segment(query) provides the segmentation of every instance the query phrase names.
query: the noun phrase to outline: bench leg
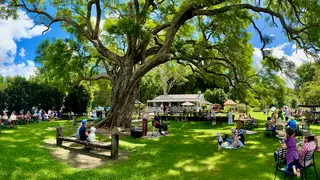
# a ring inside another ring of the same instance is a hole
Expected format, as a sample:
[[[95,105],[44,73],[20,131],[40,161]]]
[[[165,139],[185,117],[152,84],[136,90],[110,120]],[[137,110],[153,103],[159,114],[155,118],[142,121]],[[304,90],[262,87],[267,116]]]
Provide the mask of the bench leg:
[[[62,141],[59,137],[63,136],[62,129],[62,127],[57,127],[56,130],[56,142],[57,146],[61,146],[62,145]]]
[[[118,157],[118,153],[119,139],[119,135],[117,134],[112,134],[111,150],[111,159],[117,159]]]

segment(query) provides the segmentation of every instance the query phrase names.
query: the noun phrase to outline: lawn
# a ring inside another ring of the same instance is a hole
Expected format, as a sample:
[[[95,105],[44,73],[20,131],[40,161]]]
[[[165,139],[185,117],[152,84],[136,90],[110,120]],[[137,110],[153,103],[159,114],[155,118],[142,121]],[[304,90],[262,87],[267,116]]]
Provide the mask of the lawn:
[[[26,126],[19,126],[18,129],[12,129],[4,130],[0,136],[0,179],[73,179],[77,180],[84,179],[135,179],[139,180],[146,179],[224,179],[273,179],[275,168],[272,164],[274,162],[273,157],[273,153],[279,146],[278,140],[274,138],[266,138],[263,133],[262,120],[267,119],[260,113],[253,113],[253,116],[261,119],[259,129],[254,129],[259,133],[251,135],[246,135],[246,146],[238,150],[227,150],[217,151],[217,143],[215,135],[217,131],[224,133],[230,133],[230,128],[235,127],[224,124],[216,126],[212,128],[211,123],[197,122],[169,122],[170,136],[164,137],[157,139],[135,139],[128,137],[120,139],[120,143],[121,149],[129,152],[129,158],[124,160],[117,160],[95,169],[87,170],[69,167],[61,161],[55,159],[44,146],[44,140],[55,137],[55,126],[64,126],[65,134],[71,134],[76,128],[71,125],[72,121],[47,122],[43,122]],[[320,134],[320,125],[311,126],[313,133]],[[317,167],[320,167],[320,153],[316,155]],[[313,171],[309,170],[309,179],[315,179]]]

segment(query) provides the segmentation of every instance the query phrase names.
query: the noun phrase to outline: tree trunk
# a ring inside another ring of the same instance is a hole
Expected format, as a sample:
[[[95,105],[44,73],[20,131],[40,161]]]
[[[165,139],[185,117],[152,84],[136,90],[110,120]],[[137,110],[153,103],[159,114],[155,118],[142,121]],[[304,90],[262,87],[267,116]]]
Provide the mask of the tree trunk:
[[[107,115],[106,119],[100,122],[95,125],[99,128],[108,128],[112,129],[115,127],[123,127],[128,128],[131,126],[132,112],[133,114],[136,93],[138,92],[138,85],[140,80],[135,80],[134,87],[130,86],[130,75],[126,74],[123,72],[119,72],[113,82],[112,91],[112,102],[111,107]]]

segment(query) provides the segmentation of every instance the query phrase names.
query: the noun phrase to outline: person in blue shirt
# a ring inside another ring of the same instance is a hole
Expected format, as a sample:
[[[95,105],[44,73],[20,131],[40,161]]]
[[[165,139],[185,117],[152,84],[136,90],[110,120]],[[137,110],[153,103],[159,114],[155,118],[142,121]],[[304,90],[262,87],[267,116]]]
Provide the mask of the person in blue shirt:
[[[84,141],[87,140],[88,134],[86,130],[86,126],[87,120],[82,120],[82,125],[79,130],[79,134],[80,140]]]
[[[294,130],[298,130],[297,129],[296,121],[294,119],[290,119],[290,121],[288,121],[287,126],[290,126],[288,127]]]

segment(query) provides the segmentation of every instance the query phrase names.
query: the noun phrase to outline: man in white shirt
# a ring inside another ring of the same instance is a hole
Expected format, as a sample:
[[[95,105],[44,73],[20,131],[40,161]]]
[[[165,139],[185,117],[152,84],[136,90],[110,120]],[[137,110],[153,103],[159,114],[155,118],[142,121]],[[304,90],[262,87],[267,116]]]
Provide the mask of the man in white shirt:
[[[290,116],[290,112],[288,107],[285,107],[285,120],[288,121]]]

